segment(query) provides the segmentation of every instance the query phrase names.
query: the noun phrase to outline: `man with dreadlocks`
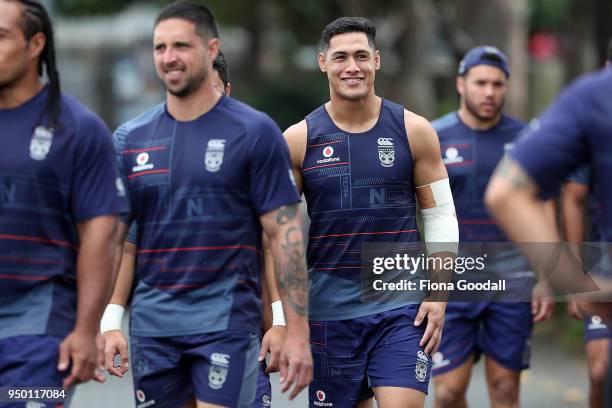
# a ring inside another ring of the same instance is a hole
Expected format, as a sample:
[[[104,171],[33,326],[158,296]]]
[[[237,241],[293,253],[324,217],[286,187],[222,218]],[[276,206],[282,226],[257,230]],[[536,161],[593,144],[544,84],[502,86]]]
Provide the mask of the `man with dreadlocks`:
[[[52,25],[47,13],[38,2],[23,0],[0,0],[0,153],[0,300],[0,387],[19,387],[32,386],[67,387],[94,378],[96,365],[104,362],[96,343],[99,320],[110,293],[118,214],[124,210],[124,190],[117,173],[110,133],[101,120],[72,98],[61,93],[55,58]],[[44,70],[49,80],[46,85],[41,79]]]

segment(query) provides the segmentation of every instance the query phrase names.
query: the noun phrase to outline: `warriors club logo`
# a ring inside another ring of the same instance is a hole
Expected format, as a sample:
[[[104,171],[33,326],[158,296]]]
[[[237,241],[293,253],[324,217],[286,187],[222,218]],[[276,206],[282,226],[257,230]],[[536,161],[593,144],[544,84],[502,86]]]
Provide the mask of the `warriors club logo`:
[[[395,159],[395,150],[392,138],[378,138],[377,142],[378,144],[378,153],[380,164],[384,167],[392,167],[394,163]]]

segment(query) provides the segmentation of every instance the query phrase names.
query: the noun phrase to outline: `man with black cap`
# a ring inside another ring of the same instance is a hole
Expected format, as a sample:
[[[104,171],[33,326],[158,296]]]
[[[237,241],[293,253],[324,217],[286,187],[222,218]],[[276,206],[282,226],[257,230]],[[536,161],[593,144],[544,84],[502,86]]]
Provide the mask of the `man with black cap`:
[[[496,242],[508,242],[507,238],[490,217],[484,205],[484,194],[489,178],[505,151],[512,148],[514,140],[525,124],[502,113],[509,82],[510,71],[507,58],[499,49],[489,46],[480,46],[469,50],[459,65],[456,87],[460,100],[459,110],[448,114],[432,122],[440,138],[442,156],[447,168],[460,226],[460,241],[469,243]],[[439,350],[433,357],[436,407],[467,407],[465,396],[473,364],[482,352],[486,355],[486,376],[492,407],[518,407],[520,371],[528,367],[532,321],[546,320],[552,312],[552,303],[547,301],[519,302],[495,302],[485,298],[475,298],[470,302],[448,302],[445,330]],[[488,256],[484,273],[501,275],[507,280],[528,280],[531,287],[531,274],[526,270],[518,252],[506,249],[502,255]]]

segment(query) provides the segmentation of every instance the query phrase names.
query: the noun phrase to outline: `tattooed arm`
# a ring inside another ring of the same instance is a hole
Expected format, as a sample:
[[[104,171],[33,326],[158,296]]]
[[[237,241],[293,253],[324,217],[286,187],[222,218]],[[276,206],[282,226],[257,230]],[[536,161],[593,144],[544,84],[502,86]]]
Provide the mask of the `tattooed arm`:
[[[287,323],[287,335],[280,358],[281,383],[283,383],[283,392],[289,389],[294,382],[296,384],[289,398],[294,398],[299,392],[309,384],[312,378],[312,357],[310,351],[308,317],[308,277],[304,253],[304,246],[298,209],[298,204],[281,207],[262,216],[261,220],[264,231],[268,237],[274,261],[274,268],[278,287],[284,308],[285,316]]]
[[[515,242],[537,242],[546,243],[558,242],[560,238],[558,229],[552,217],[550,217],[546,203],[537,198],[537,186],[521,166],[506,155],[500,162],[490,182],[485,195],[485,202],[491,212],[511,240]]]

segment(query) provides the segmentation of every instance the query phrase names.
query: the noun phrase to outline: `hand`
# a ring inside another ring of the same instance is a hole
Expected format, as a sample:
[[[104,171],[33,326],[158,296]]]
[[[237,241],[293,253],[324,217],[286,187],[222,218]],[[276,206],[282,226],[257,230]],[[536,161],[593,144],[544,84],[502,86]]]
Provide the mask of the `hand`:
[[[105,339],[99,332],[96,336],[97,358],[97,367],[95,371],[95,375],[94,380],[100,383],[104,383],[106,380],[104,373],[105,363],[104,353],[105,347]]]
[[[286,335],[286,326],[271,326],[269,330],[265,334],[262,340],[261,348],[259,354],[259,360],[260,362],[264,360],[267,353],[269,352],[271,357],[264,372],[269,373],[277,372],[279,369],[278,364],[284,342]]]
[[[68,388],[79,383],[88,381],[97,377],[96,372],[96,362],[99,357],[95,333],[73,330],[61,343],[59,347],[59,352],[58,371],[66,371],[71,363],[72,367],[70,374],[63,381],[63,387]]]
[[[584,316],[582,312],[581,307],[577,301],[575,301],[570,300],[567,304],[567,311],[570,316],[578,320],[583,320]]]
[[[534,287],[532,294],[532,305],[531,305],[533,320],[535,322],[540,322],[549,319],[552,315],[554,308],[554,303],[548,283],[540,282]]]
[[[104,359],[106,368],[110,374],[121,378],[129,369],[129,361],[127,340],[121,330],[110,330],[103,334],[105,340]],[[115,357],[118,353],[121,358],[121,366],[115,366],[114,361]]]
[[[414,322],[414,326],[419,326],[427,318],[427,325],[424,333],[419,345],[424,348],[426,354],[431,355],[437,351],[440,343],[444,321],[446,302],[433,302],[425,300],[421,304]]]
[[[312,380],[313,374],[313,363],[309,341],[309,335],[295,335],[288,330],[287,334],[280,357],[280,380],[282,387],[282,393],[286,392],[295,383],[293,390],[288,399],[293,400],[303,389],[309,385]]]

